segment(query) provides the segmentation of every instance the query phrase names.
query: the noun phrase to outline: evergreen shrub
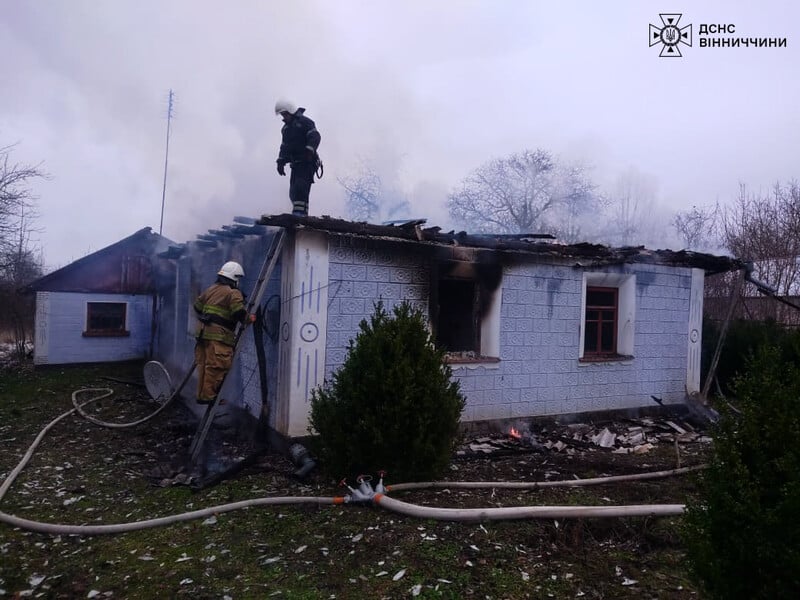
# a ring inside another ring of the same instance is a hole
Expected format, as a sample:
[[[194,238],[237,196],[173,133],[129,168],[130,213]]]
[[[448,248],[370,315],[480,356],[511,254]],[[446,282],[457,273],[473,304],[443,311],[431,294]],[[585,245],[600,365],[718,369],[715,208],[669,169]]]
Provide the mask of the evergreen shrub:
[[[797,360],[787,360],[779,347],[763,346],[747,361],[746,373],[734,379],[735,398],[731,401],[736,410],[722,408],[722,418],[714,433],[713,453],[709,468],[700,476],[701,492],[698,501],[689,504],[686,518],[685,539],[692,570],[711,599],[775,599],[800,597],[800,371]]]
[[[435,346],[422,313],[406,302],[395,307],[391,316],[379,301],[369,320],[362,320],[356,340],[351,340],[345,361],[329,382],[313,390],[311,399],[310,432],[319,434],[312,444],[327,473],[337,477],[374,473],[385,469],[392,481],[429,479],[440,475],[449,463],[459,432],[459,421],[465,402],[458,383],[451,380],[451,370],[444,360],[444,352]]]

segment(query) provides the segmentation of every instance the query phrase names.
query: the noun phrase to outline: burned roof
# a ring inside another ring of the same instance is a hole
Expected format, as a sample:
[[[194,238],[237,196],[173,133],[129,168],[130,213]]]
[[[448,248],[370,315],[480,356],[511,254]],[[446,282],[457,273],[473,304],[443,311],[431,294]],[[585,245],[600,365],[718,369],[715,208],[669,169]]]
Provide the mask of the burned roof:
[[[421,219],[382,225],[358,222],[324,216],[299,216],[288,214],[276,215],[265,215],[256,223],[263,226],[274,226],[290,229],[309,229],[351,236],[401,240],[419,243],[458,246],[507,252],[518,252],[544,257],[580,260],[583,267],[630,263],[645,263],[702,269],[709,273],[717,273],[741,269],[744,265],[739,259],[685,250],[650,250],[643,246],[613,247],[589,243],[564,244],[556,242],[548,234],[472,234],[462,231],[442,232],[440,227],[423,227],[425,220]]]
[[[34,281],[19,290],[23,293],[42,291],[77,292],[88,293],[151,293],[155,288],[152,260],[155,254],[170,244],[170,240],[152,231],[151,227],[145,227],[115,243],[70,263]]]
[[[204,234],[197,234],[196,239],[180,244],[172,244],[165,250],[157,254],[158,258],[171,259],[177,259],[184,255],[188,245],[209,249],[217,247],[219,243],[235,241],[243,239],[248,235],[265,235],[268,231],[265,226],[257,224],[254,218],[242,216],[235,216],[231,225],[224,225],[219,229],[210,229]]]

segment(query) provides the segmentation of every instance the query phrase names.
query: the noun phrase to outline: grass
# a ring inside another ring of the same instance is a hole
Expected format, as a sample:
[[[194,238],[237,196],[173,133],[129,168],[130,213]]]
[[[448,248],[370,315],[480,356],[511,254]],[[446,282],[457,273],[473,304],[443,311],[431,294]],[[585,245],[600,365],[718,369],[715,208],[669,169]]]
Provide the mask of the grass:
[[[294,506],[251,508],[166,527],[111,536],[48,536],[0,525],[0,596],[28,595],[49,598],[290,598],[439,598],[698,598],[687,576],[679,535],[680,518],[554,521],[534,520],[463,524],[408,518],[370,506]],[[157,487],[143,474],[161,458],[161,446],[188,444],[187,436],[176,424],[177,414],[133,430],[107,430],[72,415],[63,420],[47,436],[29,464],[0,503],[2,512],[45,522],[79,524],[128,522],[256,497],[292,495],[333,496],[341,492],[320,473],[302,486],[288,475],[294,468],[280,456],[268,455],[261,462],[213,488],[195,492],[186,487]],[[44,425],[72,407],[70,396],[78,387],[114,387],[117,394],[99,409],[104,418],[130,420],[150,412],[143,390],[103,378],[135,379],[141,367],[128,365],[35,371],[25,369],[0,375],[0,478],[6,477]],[[397,494],[406,501],[441,506],[485,506],[533,504],[610,504],[681,501],[694,490],[691,478],[572,489],[546,489],[533,492],[441,489]],[[542,473],[557,471],[562,478],[665,468],[673,458],[667,450],[642,457],[590,452],[571,457],[554,454],[533,454],[493,461],[459,461],[450,479],[467,480],[543,478]],[[684,454],[684,462],[701,459]]]

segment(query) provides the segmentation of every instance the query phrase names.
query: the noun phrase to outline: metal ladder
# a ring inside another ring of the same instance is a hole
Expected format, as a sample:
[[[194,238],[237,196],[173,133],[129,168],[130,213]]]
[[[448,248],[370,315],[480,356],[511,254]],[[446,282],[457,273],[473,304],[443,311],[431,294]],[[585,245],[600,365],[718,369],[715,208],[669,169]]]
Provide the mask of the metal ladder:
[[[280,229],[274,236],[255,285],[254,292],[248,302],[246,309],[248,315],[253,314],[253,309],[259,306],[268,281],[276,264],[284,243],[285,229]],[[217,396],[207,407],[189,449],[190,459],[190,465],[194,464],[199,455],[219,406],[219,397]],[[234,335],[234,342],[233,359],[235,359],[241,337],[250,325],[249,320],[243,324],[238,322]],[[227,372],[221,382],[219,388],[221,391],[227,377]]]

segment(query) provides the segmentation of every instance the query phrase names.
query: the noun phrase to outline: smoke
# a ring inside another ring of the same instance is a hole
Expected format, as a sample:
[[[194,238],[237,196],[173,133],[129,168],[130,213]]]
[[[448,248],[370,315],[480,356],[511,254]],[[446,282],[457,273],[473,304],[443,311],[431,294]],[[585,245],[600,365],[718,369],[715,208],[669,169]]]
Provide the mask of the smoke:
[[[511,12],[502,4],[471,0],[452,5],[412,0],[399,5],[352,0],[285,3],[242,0],[229,6],[205,0],[35,3],[9,0],[0,23],[0,53],[9,58],[0,103],[0,139],[4,145],[16,142],[19,161],[43,166],[54,178],[37,183],[47,262],[53,267],[112,243],[145,226],[159,226],[164,158],[167,90],[176,90],[176,117],[172,124],[164,234],[183,242],[240,214],[257,216],[288,211],[288,182],[274,171],[281,123],[271,111],[276,97],[286,97],[305,107],[320,129],[326,176],[311,189],[311,214],[344,216],[344,197],[336,176],[349,176],[359,157],[372,162],[381,173],[396,173],[396,185],[411,201],[410,215],[450,229],[444,201],[448,192],[476,167],[493,156],[504,156],[535,146],[594,165],[596,181],[611,180],[630,163],[658,178],[661,204],[666,212],[735,197],[739,179],[757,187],[796,177],[793,148],[800,132],[794,104],[800,85],[794,76],[798,46],[768,51],[702,53],[689,47],[685,58],[668,64],[643,43],[643,33],[656,16],[646,3],[627,3],[618,12],[593,4],[577,12],[565,6],[522,2]],[[769,7],[735,7],[736,26],[782,37],[786,26],[800,16],[794,3]],[[655,234],[668,231],[663,219]]]

